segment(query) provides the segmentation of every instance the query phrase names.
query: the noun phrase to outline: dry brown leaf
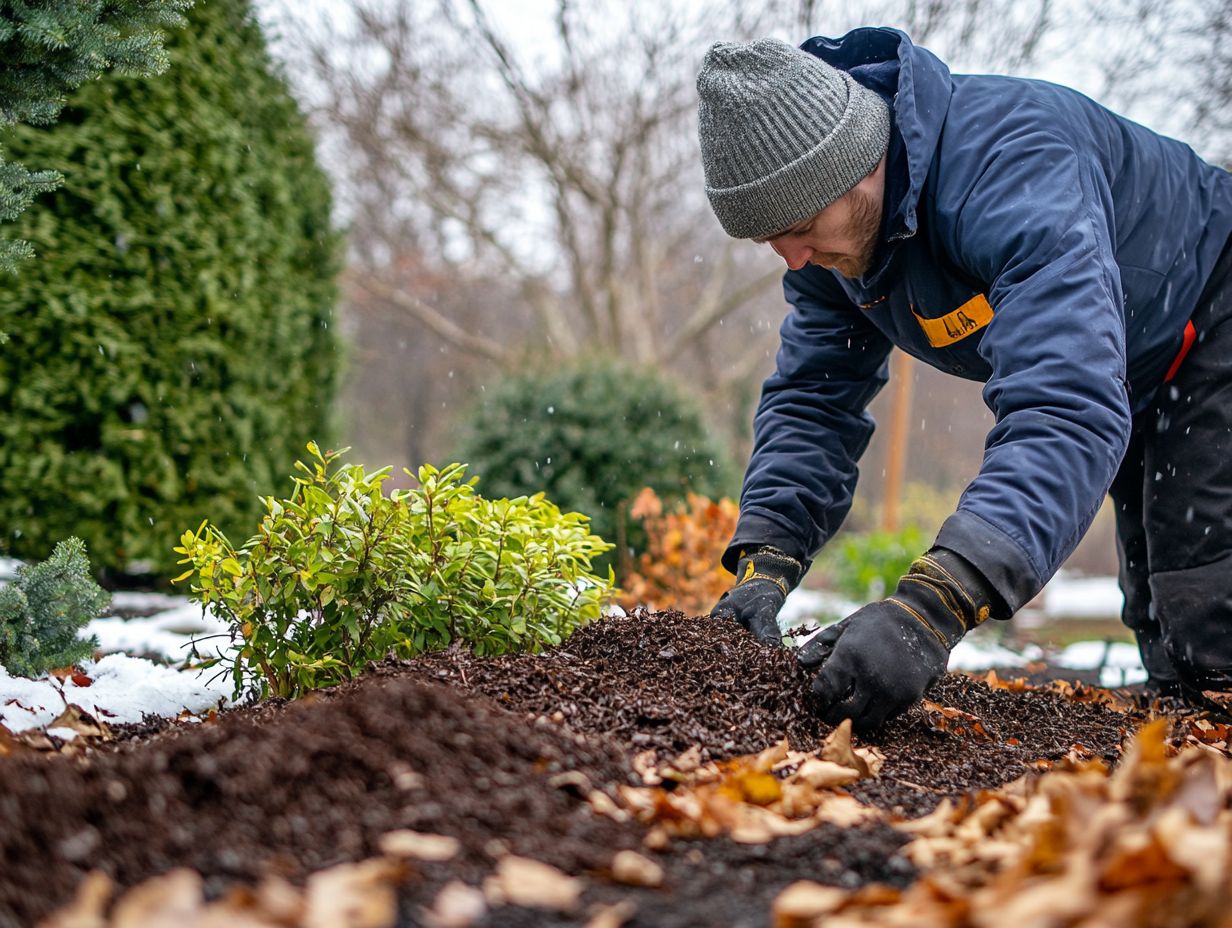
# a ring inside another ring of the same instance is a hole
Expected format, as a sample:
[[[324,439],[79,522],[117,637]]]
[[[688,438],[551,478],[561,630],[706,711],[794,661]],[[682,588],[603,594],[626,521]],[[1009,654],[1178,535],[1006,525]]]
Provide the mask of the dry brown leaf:
[[[110,740],[111,733],[109,728],[75,704],[68,704],[58,717],[43,728],[65,728],[70,729],[82,736]]]
[[[351,864],[341,864],[308,877],[304,893],[305,911],[301,922],[302,928],[385,928],[394,924],[397,917],[397,902],[395,886],[403,876],[402,868],[393,863],[380,859]]]
[[[574,911],[577,907],[583,887],[581,881],[565,874],[553,866],[531,859],[510,855],[501,859],[494,874],[485,880],[483,889],[486,899],[493,905],[511,904],[531,908],[540,908],[568,912]]]
[[[859,770],[833,761],[814,758],[808,758],[802,761],[792,778],[816,789],[830,789],[847,785],[862,779]]]
[[[820,753],[822,759],[853,769],[863,778],[873,776],[868,760],[854,750],[851,743],[852,735],[852,721],[846,718],[825,740]]]
[[[451,880],[438,893],[433,903],[431,910],[425,913],[425,921],[432,928],[467,928],[482,919],[487,914],[487,903],[483,892],[458,880]]]
[[[772,925],[776,928],[807,928],[822,916],[838,911],[851,896],[850,891],[809,881],[798,881],[789,885],[779,893],[772,905]]]
[[[595,813],[612,819],[619,822],[623,822],[629,820],[629,813],[618,805],[610,796],[600,790],[593,790],[587,797],[588,804]]]
[[[635,755],[632,760],[632,766],[634,770],[640,777],[645,786],[654,786],[659,784],[663,781],[656,769],[657,754],[652,748]]]
[[[0,723],[0,757],[9,756],[19,756],[32,755],[38,753],[40,749],[30,744],[28,740],[28,732],[21,735],[16,734]],[[51,742],[39,733],[43,740],[47,745],[47,749],[53,749]]]
[[[117,900],[111,918],[112,928],[180,928],[193,922],[203,907],[203,884],[199,873],[185,868],[177,868],[161,876],[150,879],[131,889]]]
[[[585,928],[620,928],[637,913],[637,905],[628,899],[611,905],[602,905],[594,908],[593,912],[586,923]]]
[[[404,829],[388,832],[380,837],[378,845],[382,853],[392,857],[407,858],[428,861],[447,861],[456,856],[462,848],[459,840],[451,836],[422,833]]]
[[[664,871],[661,865],[647,857],[632,850],[621,850],[614,855],[610,866],[612,877],[615,881],[626,885],[652,887],[660,886],[664,878]]]
[[[658,772],[665,779],[672,779],[681,780],[688,774],[697,770],[702,765],[702,753],[700,745],[694,745],[680,754],[663,769]]]
[[[976,677],[994,690],[1022,691],[1035,690],[1040,688],[1029,683],[1024,676],[1003,680],[995,670],[990,670],[981,677]]]
[[[114,890],[113,882],[100,870],[92,870],[81,881],[70,904],[40,923],[40,928],[105,928],[107,921],[104,914]]]
[[[923,700],[921,705],[929,726],[935,730],[960,737],[966,737],[981,740],[992,740],[992,736],[979,718],[972,714],[956,708],[943,706],[929,700]]]

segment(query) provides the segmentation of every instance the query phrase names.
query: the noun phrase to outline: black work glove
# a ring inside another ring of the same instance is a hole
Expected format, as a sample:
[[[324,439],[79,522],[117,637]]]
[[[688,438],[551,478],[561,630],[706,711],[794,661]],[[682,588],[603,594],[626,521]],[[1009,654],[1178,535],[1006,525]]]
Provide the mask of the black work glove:
[[[850,717],[857,731],[873,730],[917,701],[945,671],[950,651],[966,632],[991,617],[1008,618],[1008,610],[980,572],[958,554],[936,546],[914,562],[891,596],[862,608],[833,626],[827,627],[801,648],[797,658],[806,668],[821,667],[811,689],[822,719],[832,725]]]
[[[781,645],[781,634],[777,621],[777,616],[788,594],[798,583],[803,572],[803,563],[772,546],[760,546],[747,550],[741,550],[736,572],[737,584],[719,599],[711,611],[711,617],[735,620],[764,643]]]

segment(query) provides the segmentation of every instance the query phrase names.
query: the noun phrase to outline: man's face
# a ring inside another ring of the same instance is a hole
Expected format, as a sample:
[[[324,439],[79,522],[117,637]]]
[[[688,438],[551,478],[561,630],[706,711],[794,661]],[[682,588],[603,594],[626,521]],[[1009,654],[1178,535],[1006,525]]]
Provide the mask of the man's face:
[[[875,170],[842,197],[811,217],[783,232],[765,239],[754,239],[760,243],[768,243],[793,271],[810,264],[833,269],[847,278],[856,278],[867,272],[871,266],[880,227],[884,192],[884,159]]]

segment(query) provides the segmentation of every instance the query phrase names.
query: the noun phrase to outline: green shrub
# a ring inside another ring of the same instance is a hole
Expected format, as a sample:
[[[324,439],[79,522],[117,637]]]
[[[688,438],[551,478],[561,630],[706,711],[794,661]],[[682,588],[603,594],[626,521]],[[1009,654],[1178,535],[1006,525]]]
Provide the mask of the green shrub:
[[[105,3],[70,0],[0,4],[0,121],[0,130],[21,122],[46,125],[56,120],[66,94],[108,67],[125,74],[161,74],[168,64],[162,46],[162,29],[184,25],[180,13],[190,5],[189,0],[109,0]],[[24,210],[35,196],[55,188],[62,179],[53,171],[34,171],[0,156],[0,222],[8,222]],[[18,261],[31,256],[30,243],[0,238],[0,271],[15,272]]]
[[[272,62],[246,0],[207,0],[188,12],[189,25],[166,39],[170,69],[159,78],[107,78],[86,83],[71,99],[54,127],[17,126],[3,138],[13,157],[63,173],[65,185],[18,218],[12,233],[34,244],[40,255],[0,288],[0,330],[11,336],[0,357],[0,549],[31,561],[45,557],[56,540],[75,534],[86,542],[96,564],[111,570],[175,570],[170,550],[183,527],[208,509],[222,530],[244,530],[260,517],[260,494],[271,492],[295,461],[306,435],[325,435],[338,360],[332,322],[338,242],[330,223],[330,194],[303,117]]]
[[[99,615],[109,602],[109,596],[93,581],[83,542],[76,538],[70,538],[57,545],[50,558],[40,564],[19,566],[15,580],[0,588],[0,665],[14,675],[32,675],[74,664],[89,657],[98,643],[93,639],[78,639],[79,630]]]
[[[542,489],[563,507],[589,515],[595,532],[612,542],[618,539],[618,508],[628,504],[647,485],[666,501],[684,500],[687,490],[716,499],[737,490],[725,452],[708,431],[699,409],[677,389],[652,373],[608,363],[597,363],[562,372],[514,376],[488,389],[468,422],[456,456],[484,475],[485,490],[493,495],[516,496]],[[639,529],[629,542],[639,551],[645,546]]]
[[[891,592],[916,558],[927,549],[927,537],[921,529],[913,525],[895,532],[879,531],[849,534],[827,547],[823,556],[822,567],[830,576],[834,588],[852,599],[867,601],[879,599]]]
[[[465,465],[419,468],[419,488],[385,495],[381,490],[391,468],[366,473],[359,465],[334,465],[341,452],[322,453],[310,443],[311,461],[298,463],[294,491],[289,499],[267,498],[259,532],[237,550],[220,531],[205,523],[195,532],[185,532],[176,551],[190,567],[177,581],[196,575],[191,588],[197,599],[228,620],[242,645],[232,669],[237,695],[245,689],[285,696],[351,679],[369,661],[391,652],[406,657],[459,642],[486,656],[560,643],[579,624],[597,618],[612,581],[591,574],[591,560],[609,547],[588,531],[586,518],[576,513],[563,514],[541,494],[513,499],[486,500],[473,491],[478,478],[464,479]]]

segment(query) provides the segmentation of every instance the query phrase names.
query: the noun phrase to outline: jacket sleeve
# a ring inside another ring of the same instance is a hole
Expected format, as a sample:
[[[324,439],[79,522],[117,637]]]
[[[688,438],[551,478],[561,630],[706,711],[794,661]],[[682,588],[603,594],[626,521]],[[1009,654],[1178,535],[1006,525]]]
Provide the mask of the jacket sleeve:
[[[1033,597],[1072,551],[1092,521],[1114,477],[1127,446],[1131,422],[1126,380],[1125,329],[1119,272],[1114,255],[1111,192],[1106,178],[1091,158],[1079,154],[1065,138],[1040,130],[1019,131],[987,154],[953,153],[958,168],[950,173],[970,179],[960,185],[941,177],[937,210],[948,250],[974,278],[991,282],[987,295],[994,313],[978,348],[992,370],[983,395],[996,420],[987,438],[981,469],[940,531],[936,542],[966,557],[996,587],[1012,613]],[[944,203],[959,204],[945,217]]]
[[[832,535],[848,513],[858,474],[856,462],[866,448],[875,424],[865,408],[887,380],[886,361],[891,343],[870,323],[825,270],[808,268],[784,275],[785,296],[792,307],[781,328],[775,373],[765,381],[754,421],[754,447],[743,485],[738,526],[721,562],[733,573],[741,548],[754,544],[771,544],[806,563]]]

